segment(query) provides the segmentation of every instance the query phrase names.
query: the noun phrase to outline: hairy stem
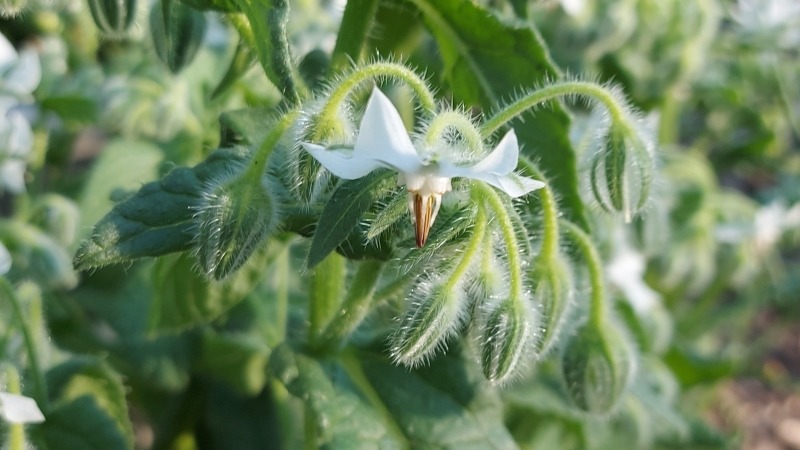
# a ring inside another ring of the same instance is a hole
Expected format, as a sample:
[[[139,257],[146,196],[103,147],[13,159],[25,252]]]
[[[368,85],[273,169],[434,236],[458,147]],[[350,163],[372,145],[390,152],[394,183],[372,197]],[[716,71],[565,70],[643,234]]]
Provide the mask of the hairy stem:
[[[626,127],[630,127],[625,108],[609,89],[595,83],[582,81],[562,81],[545,86],[530,93],[505,107],[490,118],[481,126],[481,132],[484,138],[488,138],[501,127],[528,110],[544,102],[561,97],[578,95],[589,97],[602,103],[608,110],[614,123]]]
[[[576,244],[583,256],[588,270],[591,289],[590,306],[590,322],[597,327],[601,327],[606,318],[606,295],[603,271],[602,261],[597,250],[588,234],[575,224],[566,220],[561,220],[560,223],[562,228],[566,230],[572,241]]]
[[[462,113],[455,111],[445,111],[435,116],[431,121],[425,136],[425,142],[428,147],[433,147],[443,136],[447,131],[452,130],[456,131],[461,134],[461,137],[470,149],[477,154],[481,154],[483,149],[483,139],[480,132],[472,122]]]

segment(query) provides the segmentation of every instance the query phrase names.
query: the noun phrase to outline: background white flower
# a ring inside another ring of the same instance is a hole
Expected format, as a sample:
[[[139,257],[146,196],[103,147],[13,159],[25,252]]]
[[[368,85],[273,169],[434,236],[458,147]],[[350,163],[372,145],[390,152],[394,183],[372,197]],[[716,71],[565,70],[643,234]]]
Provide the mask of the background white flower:
[[[0,33],[0,192],[5,191],[20,193],[25,191],[24,178],[27,158],[34,144],[34,136],[30,125],[18,108],[20,101],[28,99],[41,80],[41,68],[37,54],[31,50],[24,50],[18,54],[8,40]]]
[[[16,424],[33,423],[39,423],[44,422],[45,418],[35,401],[31,398],[20,395],[12,394],[4,392],[0,392],[0,416],[7,422]]]

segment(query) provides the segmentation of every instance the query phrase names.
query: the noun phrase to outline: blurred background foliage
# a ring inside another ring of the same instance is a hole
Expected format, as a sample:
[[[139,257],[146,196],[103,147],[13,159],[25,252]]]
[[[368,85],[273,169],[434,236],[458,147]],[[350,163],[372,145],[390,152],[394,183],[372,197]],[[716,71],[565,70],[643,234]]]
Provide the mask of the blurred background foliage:
[[[575,411],[561,393],[555,362],[546,360],[531,378],[490,393],[459,361],[460,346],[414,373],[389,363],[378,339],[390,313],[379,309],[342,356],[292,354],[280,343],[306,325],[305,279],[298,269],[305,249],[288,233],[277,234],[229,284],[219,286],[197,275],[191,257],[179,254],[78,273],[73,269],[72,254],[114,204],[178,166],[194,166],[219,147],[246,143],[262,115],[281,101],[280,91],[271,84],[242,33],[241,17],[224,1],[185,0],[172,18],[194,42],[178,43],[156,36],[165,10],[146,1],[0,0],[0,31],[16,50],[0,63],[0,270],[20,304],[39,355],[27,353],[18,316],[0,301],[0,391],[20,371],[26,395],[43,388],[51,404],[46,424],[31,427],[31,441],[42,448],[186,448],[315,448],[304,436],[316,431],[396,433],[417,427],[409,447],[438,448],[479,425],[503,430],[492,444],[504,448],[800,448],[800,4],[793,0],[485,0],[478,3],[508,24],[535,26],[563,74],[588,74],[599,81],[619,83],[653,129],[659,145],[659,172],[651,204],[633,225],[624,227],[593,210],[588,214],[622,318],[641,352],[637,378],[618,415],[598,419]],[[450,92],[436,37],[428,31],[412,2],[375,2],[375,22],[366,34],[366,54],[406,61],[428,75],[441,92]],[[292,0],[287,34],[301,77],[310,88],[322,85],[329,65],[347,64],[332,58],[344,2]],[[580,162],[599,119],[584,104],[571,104],[571,140]],[[422,411],[431,411],[419,397],[429,396],[442,414],[460,406],[451,436]],[[379,397],[395,411],[388,427],[365,408]],[[39,383],[31,359],[39,359],[46,378]],[[452,386],[442,387],[436,373],[453,374]],[[340,449],[335,439],[318,443]],[[359,374],[352,360],[365,361]],[[13,428],[0,423],[0,434]]]

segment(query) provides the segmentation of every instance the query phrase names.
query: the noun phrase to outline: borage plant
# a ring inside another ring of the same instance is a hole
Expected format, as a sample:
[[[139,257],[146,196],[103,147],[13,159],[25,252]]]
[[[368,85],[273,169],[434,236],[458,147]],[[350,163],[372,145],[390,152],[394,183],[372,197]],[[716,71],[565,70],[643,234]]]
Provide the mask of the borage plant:
[[[33,441],[55,449],[62,434],[88,439],[88,448],[132,447],[135,431],[154,430],[153,448],[261,448],[269,441],[277,447],[379,448],[513,448],[538,445],[553,431],[564,448],[612,445],[620,435],[644,448],[663,436],[688,440],[692,430],[674,408],[675,381],[662,356],[671,338],[670,318],[656,297],[644,306],[616,299],[651,292],[642,280],[644,269],[622,267],[635,237],[644,241],[667,206],[651,200],[652,191],[667,196],[651,131],[618,86],[561,74],[531,22],[511,21],[468,0],[348,1],[333,51],[311,50],[298,62],[290,50],[302,48],[291,29],[301,15],[292,15],[285,0],[164,0],[150,8],[148,27],[154,54],[130,56],[122,43],[102,47],[111,61],[131,71],[132,85],[105,79],[103,106],[113,134],[145,136],[162,148],[131,141],[108,145],[84,189],[112,193],[101,181],[111,154],[129,161],[152,161],[134,192],[114,192],[117,203],[84,235],[73,262],[83,281],[47,312],[53,335],[63,348],[95,356],[39,367],[35,338],[9,352],[28,364],[36,390],[0,394],[0,413],[34,423],[40,419],[24,392],[40,405],[46,422],[31,427]],[[28,240],[53,241],[33,226],[49,230],[46,211],[68,209],[52,198],[0,230],[8,239],[12,278],[24,263]],[[110,41],[130,35],[137,3],[90,1],[91,18]],[[35,287],[2,283],[21,329],[34,337],[20,299],[42,297]],[[207,26],[238,41],[229,54],[203,54]],[[195,65],[218,63],[225,56],[231,64],[212,91]],[[96,436],[69,420],[85,412],[105,433]],[[172,165],[152,182],[161,155]],[[75,274],[68,269],[61,285],[75,285]],[[85,206],[80,213],[97,221],[96,211]],[[414,39],[437,45],[433,55]],[[591,118],[576,121],[571,108]],[[258,78],[246,70],[260,62]],[[670,430],[653,431],[662,420]],[[8,379],[20,378],[11,366]]]

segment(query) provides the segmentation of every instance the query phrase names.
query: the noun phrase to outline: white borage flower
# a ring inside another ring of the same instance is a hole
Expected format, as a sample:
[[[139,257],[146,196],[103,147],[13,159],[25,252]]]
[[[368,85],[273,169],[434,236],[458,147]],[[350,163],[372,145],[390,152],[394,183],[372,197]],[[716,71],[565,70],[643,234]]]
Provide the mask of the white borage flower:
[[[360,178],[379,168],[388,168],[398,172],[397,185],[405,185],[408,192],[410,209],[415,228],[417,247],[423,247],[440,207],[442,195],[452,189],[451,179],[457,177],[469,178],[487,183],[503,191],[511,197],[516,198],[543,187],[545,183],[514,173],[519,157],[518,141],[513,130],[509,131],[500,141],[494,150],[482,160],[472,166],[463,166],[452,160],[452,155],[442,154],[434,151],[423,155],[416,150],[397,110],[391,102],[379,89],[375,88],[368,102],[353,150],[349,151],[329,149],[313,143],[302,143],[304,149],[329,171],[339,177],[347,180]]]
[[[0,417],[6,421],[13,424],[36,423],[44,422],[45,418],[34,399],[20,395],[0,392]]]

